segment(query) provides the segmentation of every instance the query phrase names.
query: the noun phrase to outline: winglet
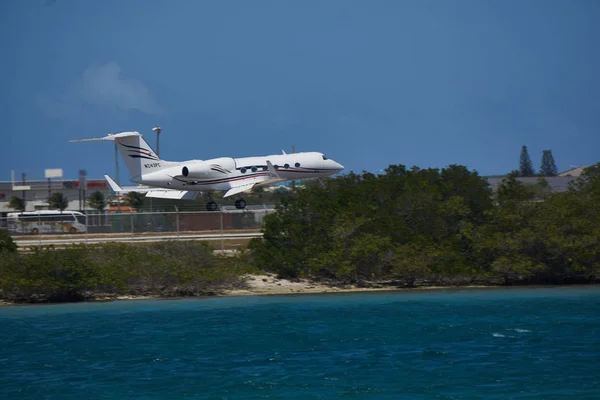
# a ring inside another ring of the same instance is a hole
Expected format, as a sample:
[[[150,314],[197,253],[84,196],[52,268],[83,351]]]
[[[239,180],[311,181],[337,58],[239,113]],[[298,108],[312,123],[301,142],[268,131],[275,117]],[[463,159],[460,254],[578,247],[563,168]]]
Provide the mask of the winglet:
[[[119,192],[123,192],[122,188],[111,178],[110,177],[109,175],[105,174],[104,176],[112,190],[117,193]]]
[[[269,172],[272,177],[280,179],[281,178],[277,171],[274,167],[272,163],[268,160],[266,161],[268,168]]]

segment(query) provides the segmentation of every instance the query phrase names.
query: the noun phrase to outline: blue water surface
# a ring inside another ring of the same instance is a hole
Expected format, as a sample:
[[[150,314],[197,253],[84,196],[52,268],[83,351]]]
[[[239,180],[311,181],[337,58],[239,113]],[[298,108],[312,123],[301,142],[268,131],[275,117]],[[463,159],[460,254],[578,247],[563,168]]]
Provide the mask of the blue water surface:
[[[57,305],[0,307],[0,399],[376,399],[600,399],[600,287],[579,287],[459,290],[313,295],[233,297],[175,300],[147,300]]]

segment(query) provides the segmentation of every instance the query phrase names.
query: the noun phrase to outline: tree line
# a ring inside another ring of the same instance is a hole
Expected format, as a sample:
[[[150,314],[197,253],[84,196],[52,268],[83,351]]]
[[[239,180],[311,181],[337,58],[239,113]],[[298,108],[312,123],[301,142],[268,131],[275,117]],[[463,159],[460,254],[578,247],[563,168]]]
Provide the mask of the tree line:
[[[559,173],[551,150],[543,150],[541,164],[538,175],[535,171],[527,149],[527,146],[523,145],[521,150],[519,168],[520,169],[511,171],[508,175],[518,177],[544,176],[549,177],[555,176]]]
[[[266,217],[263,238],[251,241],[250,249],[256,266],[284,277],[309,277],[354,283],[391,280],[403,285],[487,282],[492,283],[558,283],[595,281],[600,268],[600,163],[592,167],[565,192],[557,193],[544,192],[543,196],[511,176],[504,179],[493,193],[486,180],[463,166],[454,165],[441,169],[408,168],[402,165],[392,165],[381,175],[353,173],[326,181],[324,186],[311,186],[284,200],[275,213]]]
[[[109,299],[129,295],[137,296],[141,295],[169,297],[216,295],[224,290],[245,288],[244,274],[258,272],[251,268],[243,255],[233,258],[215,255],[214,250],[208,243],[167,241],[148,245],[141,245],[121,243],[110,243],[90,245],[73,245],[62,248],[51,246],[34,247],[20,251],[6,230],[0,230],[0,299],[16,302],[38,303],[45,302],[70,302],[103,298]]]

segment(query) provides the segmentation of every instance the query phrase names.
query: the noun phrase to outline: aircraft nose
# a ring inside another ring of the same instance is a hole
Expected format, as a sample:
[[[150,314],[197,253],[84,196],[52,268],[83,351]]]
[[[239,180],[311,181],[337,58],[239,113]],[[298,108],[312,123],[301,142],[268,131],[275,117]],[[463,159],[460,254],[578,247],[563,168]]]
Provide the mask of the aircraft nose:
[[[344,170],[344,166],[339,163],[334,161],[335,168],[339,171],[337,172],[339,172],[343,170]]]

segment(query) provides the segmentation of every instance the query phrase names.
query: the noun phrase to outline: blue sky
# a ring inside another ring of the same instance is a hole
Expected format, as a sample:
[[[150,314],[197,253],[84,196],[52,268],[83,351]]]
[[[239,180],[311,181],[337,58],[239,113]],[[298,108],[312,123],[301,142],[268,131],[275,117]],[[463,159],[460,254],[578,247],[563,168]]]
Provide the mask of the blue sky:
[[[101,136],[111,132],[138,130],[155,146],[154,125],[162,126],[160,155],[168,160],[273,154],[295,145],[296,151],[322,151],[351,170],[375,172],[395,163],[425,168],[461,164],[484,175],[501,174],[517,168],[521,146],[526,144],[535,167],[539,168],[543,149],[552,149],[559,170],[600,162],[600,23],[600,2],[593,0],[395,0],[213,1],[191,0],[8,0],[0,2],[0,45],[4,52],[0,64],[0,109],[3,126],[0,180],[10,180],[11,170],[27,170],[30,177],[42,177],[44,168],[63,168],[66,177],[75,178],[79,168],[86,169],[90,178],[100,178],[104,172],[114,175],[114,149],[110,143],[68,143],[69,139]]]

